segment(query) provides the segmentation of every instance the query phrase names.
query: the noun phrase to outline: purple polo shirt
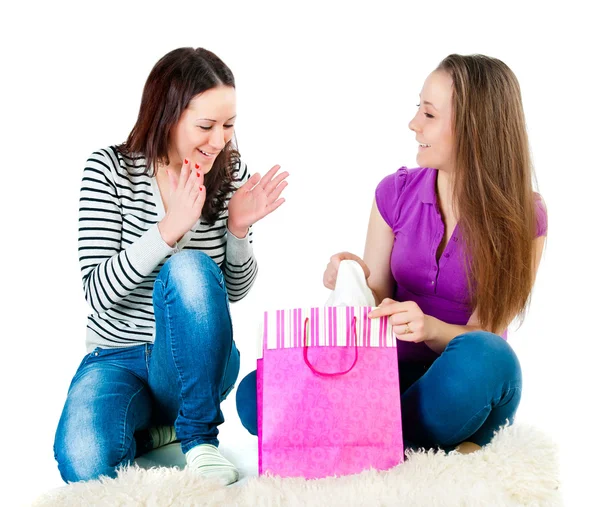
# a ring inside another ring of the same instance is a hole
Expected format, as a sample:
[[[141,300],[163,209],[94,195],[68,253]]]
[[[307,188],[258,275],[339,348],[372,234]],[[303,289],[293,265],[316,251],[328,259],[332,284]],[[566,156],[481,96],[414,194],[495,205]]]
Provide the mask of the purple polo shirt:
[[[436,192],[437,170],[429,168],[408,169],[403,167],[393,174],[385,177],[376,188],[375,198],[380,214],[393,231],[395,238],[390,262],[392,274],[396,282],[394,299],[398,301],[415,301],[426,315],[431,315],[449,324],[466,325],[473,311],[468,302],[468,280],[463,266],[462,255],[464,246],[459,227],[456,227],[438,262],[435,254],[444,235],[444,226],[438,206]],[[433,361],[439,356],[423,343],[412,343],[398,340],[399,357],[407,361]],[[536,194],[537,237],[547,234],[547,217],[541,197]],[[502,334],[506,340],[506,331]]]

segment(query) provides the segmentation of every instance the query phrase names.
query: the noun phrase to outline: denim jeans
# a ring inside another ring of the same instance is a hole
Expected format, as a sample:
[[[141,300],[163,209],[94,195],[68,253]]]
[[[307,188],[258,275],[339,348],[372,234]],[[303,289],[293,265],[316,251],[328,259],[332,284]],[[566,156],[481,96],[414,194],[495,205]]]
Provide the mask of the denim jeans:
[[[439,358],[429,364],[404,362],[399,358],[402,422],[404,443],[407,448],[430,448],[439,447],[448,451],[462,441],[471,441],[482,446],[490,442],[495,432],[507,422],[513,422],[521,397],[522,379],[519,361],[512,349],[501,337],[488,332],[476,331],[457,336],[448,345]],[[237,410],[243,425],[252,434],[257,435],[256,400],[256,371],[245,376],[238,387],[236,396]]]
[[[117,467],[134,459],[141,449],[135,432],[156,424],[174,424],[183,453],[202,442],[217,445],[218,426],[225,421],[219,405],[233,388],[239,372],[240,358],[233,339],[228,297],[221,270],[208,255],[195,251],[184,251],[174,255],[164,264],[154,283],[153,300],[156,330],[154,343],[113,349],[96,349],[84,357],[71,383],[56,433],[54,451],[62,479],[70,482],[94,479],[102,475],[115,477]]]

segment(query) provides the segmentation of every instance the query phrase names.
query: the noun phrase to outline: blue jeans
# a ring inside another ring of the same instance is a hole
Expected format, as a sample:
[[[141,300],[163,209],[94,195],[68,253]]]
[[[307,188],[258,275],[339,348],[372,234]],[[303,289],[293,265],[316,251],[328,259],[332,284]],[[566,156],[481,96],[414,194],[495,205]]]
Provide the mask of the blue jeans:
[[[239,372],[240,358],[233,339],[228,297],[221,270],[208,255],[196,251],[184,251],[174,255],[164,264],[154,283],[153,297],[156,331],[154,343],[114,349],[96,349],[84,357],[71,383],[55,437],[54,452],[62,478],[69,482],[94,479],[102,475],[116,477],[116,467],[128,463],[146,449],[136,432],[157,424],[174,425],[184,453],[198,444],[206,443],[217,445],[218,426],[225,421],[219,405],[233,388]]]
[[[431,364],[401,362],[399,357],[403,435],[406,448],[430,448],[439,447],[448,450],[465,441],[471,441],[482,446],[490,442],[495,431],[508,422],[513,422],[521,397],[522,379],[519,361],[512,349],[500,336],[488,332],[479,331],[463,334],[451,340],[443,353]],[[252,434],[257,435],[256,400],[256,373],[254,370],[241,381],[236,394],[237,410],[243,425]]]

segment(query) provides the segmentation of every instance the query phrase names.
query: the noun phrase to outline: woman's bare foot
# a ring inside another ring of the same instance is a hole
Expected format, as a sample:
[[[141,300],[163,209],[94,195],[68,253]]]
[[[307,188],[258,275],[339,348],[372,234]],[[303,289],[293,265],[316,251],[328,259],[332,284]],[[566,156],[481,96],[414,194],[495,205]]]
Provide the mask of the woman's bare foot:
[[[472,442],[466,441],[458,445],[455,450],[462,454],[468,454],[481,450],[481,446]]]

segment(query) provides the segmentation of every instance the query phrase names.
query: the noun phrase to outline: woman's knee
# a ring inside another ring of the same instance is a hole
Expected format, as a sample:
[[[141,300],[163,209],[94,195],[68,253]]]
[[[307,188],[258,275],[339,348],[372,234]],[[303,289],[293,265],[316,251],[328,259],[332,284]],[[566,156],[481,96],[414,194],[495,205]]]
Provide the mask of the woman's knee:
[[[107,407],[102,401],[104,391],[127,381],[127,376],[121,368],[114,372],[103,369],[97,364],[80,373],[72,384],[55,434],[54,453],[63,480],[70,482],[95,479],[102,475],[116,477],[115,468],[121,464],[133,459],[135,451],[132,432],[128,435],[128,428],[134,426],[117,421],[115,414],[121,414],[122,404],[113,404]],[[132,406],[131,397],[124,397],[122,402]],[[110,395],[112,400],[116,399],[119,393],[113,389]]]
[[[258,434],[257,420],[257,384],[256,386],[257,375],[255,370],[243,378],[237,389],[236,396],[236,403],[238,414],[243,425],[251,434],[256,435]]]
[[[214,260],[210,256],[204,252],[196,250],[183,250],[169,257],[161,269],[158,276],[163,277],[166,275],[173,276],[177,279],[186,278],[190,275],[200,276],[219,275],[221,270]]]
[[[521,387],[521,369],[516,355],[512,349],[500,336],[485,331],[477,331],[458,336],[451,341],[442,355],[433,364],[424,376],[403,395],[403,406],[408,406],[406,432],[417,440],[422,439],[430,444],[444,446],[454,444],[475,432],[495,406],[507,403],[518,405]]]
[[[76,482],[96,479],[101,476],[116,477],[116,467],[124,462],[121,444],[109,435],[100,433],[90,414],[83,409],[79,415],[63,414],[56,433],[54,445],[54,453],[61,476],[65,482]]]
[[[467,406],[475,398],[489,398],[494,393],[500,392],[504,386],[509,385],[520,388],[521,382],[521,371],[519,362],[516,355],[512,349],[500,336],[484,331],[476,331],[457,336],[448,345],[442,356],[435,361],[428,373],[428,378],[434,375],[438,382],[435,386],[436,396],[440,399],[452,400],[460,406]]]
[[[474,331],[457,336],[449,344],[446,351],[455,353],[463,367],[469,368],[477,378],[483,378],[491,376],[504,380],[521,381],[521,368],[517,355],[507,341],[498,335],[484,331]]]
[[[155,282],[154,299],[156,304],[156,298],[164,298],[169,287],[175,289],[171,293],[182,299],[184,303],[188,302],[192,304],[199,301],[221,301],[221,299],[212,297],[216,293],[227,294],[221,269],[210,256],[203,252],[194,250],[185,250],[177,253],[167,260],[158,274]],[[223,301],[227,300],[226,296]]]

